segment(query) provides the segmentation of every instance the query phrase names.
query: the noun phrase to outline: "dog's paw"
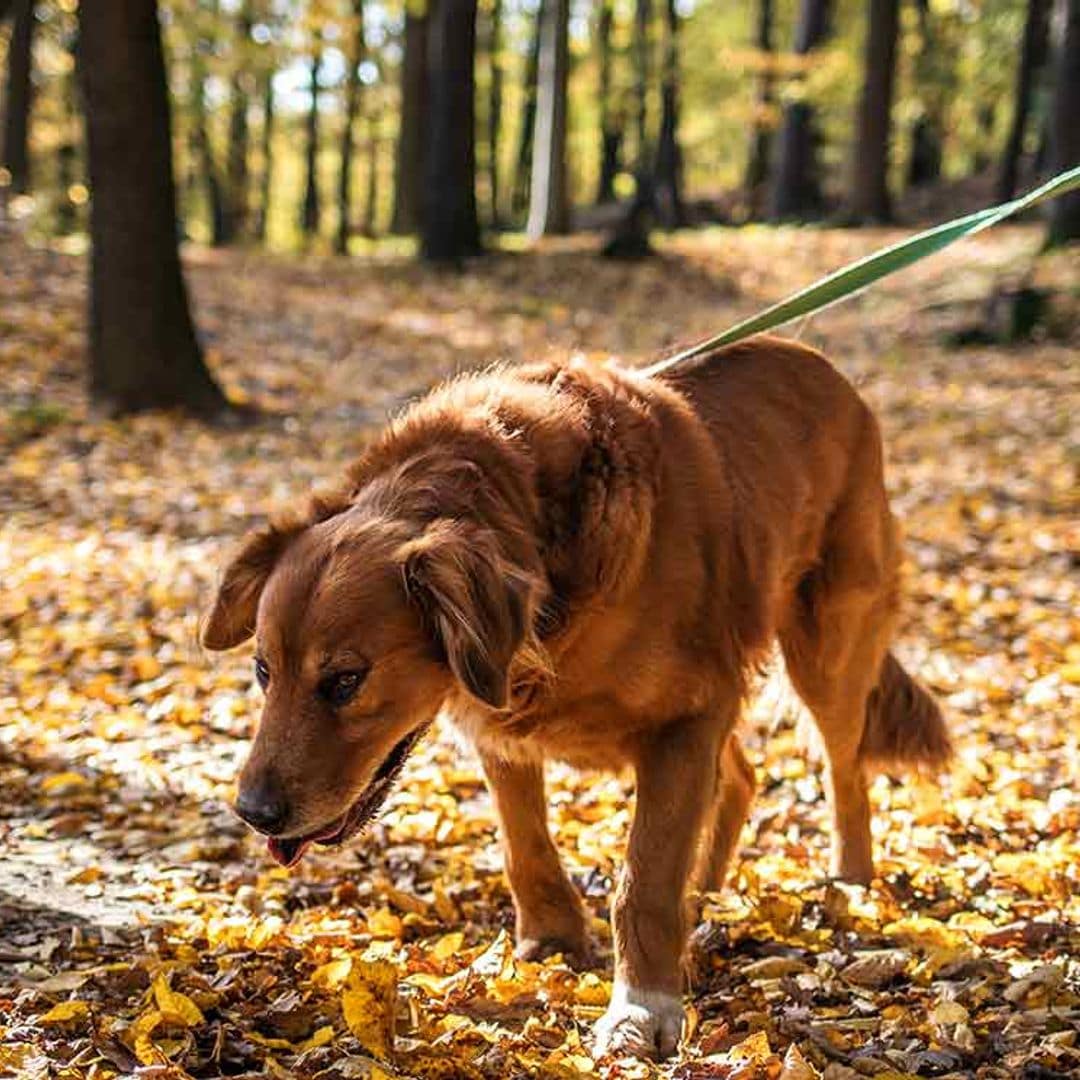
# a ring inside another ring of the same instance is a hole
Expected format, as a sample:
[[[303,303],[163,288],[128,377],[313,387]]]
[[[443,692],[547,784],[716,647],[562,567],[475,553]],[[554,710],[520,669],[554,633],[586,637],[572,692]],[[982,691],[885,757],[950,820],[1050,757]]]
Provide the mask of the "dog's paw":
[[[663,1058],[673,1055],[677,1049],[683,1022],[683,1011],[680,998],[676,995],[661,991],[641,990],[616,982],[609,1007],[596,1026],[594,1036],[594,1049],[597,1057],[606,1055]]]

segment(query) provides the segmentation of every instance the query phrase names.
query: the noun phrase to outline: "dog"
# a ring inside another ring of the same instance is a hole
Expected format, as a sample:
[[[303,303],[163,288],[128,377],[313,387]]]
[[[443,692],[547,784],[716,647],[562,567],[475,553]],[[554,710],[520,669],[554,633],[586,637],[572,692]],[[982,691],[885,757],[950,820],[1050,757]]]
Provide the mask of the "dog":
[[[686,897],[691,888],[719,888],[751,803],[755,778],[734,732],[749,681],[778,641],[791,682],[815,719],[826,749],[833,824],[832,873],[865,884],[873,875],[867,777],[879,766],[942,766],[950,741],[937,704],[889,652],[898,609],[900,542],[886,496],[879,424],[854,389],[816,350],[764,335],[712,352],[657,377],[574,360],[461,376],[412,406],[367,449],[339,488],[316,495],[247,537],[226,570],[201,638],[208,649],[229,649],[256,635],[255,675],[266,692],[261,720],[239,782],[235,811],[266,838],[272,856],[288,867],[313,843],[340,845],[376,815],[422,733],[444,711],[476,747],[496,809],[514,903],[519,957],[588,952],[584,906],[562,867],[546,825],[543,762],[554,757],[580,767],[635,770],[636,806],[624,864],[611,904],[615,970],[611,1003],[596,1029],[596,1051],[667,1056],[679,1040]]]

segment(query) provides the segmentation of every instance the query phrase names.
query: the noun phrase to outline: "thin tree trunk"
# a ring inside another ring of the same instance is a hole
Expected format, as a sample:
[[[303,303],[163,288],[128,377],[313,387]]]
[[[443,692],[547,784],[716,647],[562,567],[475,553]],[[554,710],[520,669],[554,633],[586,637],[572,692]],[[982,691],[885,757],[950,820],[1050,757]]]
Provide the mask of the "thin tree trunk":
[[[769,200],[769,217],[774,220],[812,217],[820,213],[823,205],[818,157],[819,138],[816,127],[814,106],[805,98],[805,76],[797,93],[784,109]],[[820,47],[828,38],[832,0],[802,0],[800,8],[794,43],[794,54],[810,59],[814,50]]]
[[[346,76],[344,110],[338,191],[338,225],[334,249],[340,254],[347,254],[351,226],[351,203],[354,148],[354,126],[360,103],[361,87],[359,68],[365,49],[364,26],[364,0],[354,0],[352,14],[354,21],[352,50],[348,57],[349,69]]]
[[[215,247],[224,244],[226,236],[226,214],[223,189],[209,136],[205,102],[205,87],[206,75],[201,53],[201,42],[195,41],[192,48],[191,67],[191,94],[193,167],[197,162],[198,176],[206,193],[211,229],[211,242]]]
[[[378,234],[378,174],[379,142],[378,133],[380,116],[373,110],[368,118],[368,137],[367,142],[368,158],[367,185],[365,205],[364,234],[369,238],[375,238]]]
[[[434,0],[430,16],[428,53],[431,103],[427,123],[426,183],[421,252],[430,261],[454,261],[481,250],[475,191],[475,157],[474,78],[477,0]]]
[[[183,407],[199,413],[220,413],[228,404],[204,365],[192,322],[177,249],[175,190],[172,170],[169,99],[155,0],[113,0],[106,4],[83,3],[79,8],[79,61],[84,94],[91,189],[91,271],[89,341],[92,397],[118,412],[158,407]]]
[[[493,0],[489,28],[489,62],[490,66],[487,121],[489,209],[490,220],[493,228],[498,229],[501,225],[499,150],[502,116],[503,74],[502,51],[502,0]]]
[[[772,113],[774,106],[774,62],[773,25],[774,17],[773,0],[758,0],[755,44],[761,69],[758,76],[754,107],[753,122],[745,183],[752,216],[757,217],[761,211],[762,194],[768,178],[773,138]]]
[[[622,135],[622,119],[617,119],[611,103],[612,89],[612,46],[611,42],[614,19],[613,0],[601,0],[597,25],[597,43],[599,80],[598,91],[600,115],[600,170],[596,202],[602,204],[615,200],[615,179],[619,172]]]
[[[649,129],[648,94],[650,75],[651,32],[652,14],[651,0],[635,0],[635,34],[633,43],[635,66],[634,98],[635,102],[635,130],[637,138],[637,167],[639,172],[651,172],[652,152]]]
[[[853,221],[888,222],[893,215],[888,184],[889,149],[899,16],[899,0],[868,0],[869,15],[864,54],[864,84],[857,112],[850,197],[850,216]]]
[[[258,214],[255,232],[256,238],[260,244],[266,244],[271,201],[273,164],[273,140],[275,121],[275,107],[273,82],[274,70],[269,70],[264,77],[262,97],[263,103],[261,142],[261,166]]]
[[[247,225],[249,185],[248,152],[249,131],[248,118],[249,103],[247,58],[246,51],[251,39],[253,24],[252,0],[244,0],[236,19],[236,57],[230,85],[230,105],[227,162],[227,192],[224,242],[230,243],[244,235]]]
[[[321,203],[318,179],[319,123],[319,77],[322,60],[322,46],[317,34],[313,47],[313,52],[310,63],[309,93],[310,99],[306,122],[305,165],[305,186],[300,218],[301,230],[308,239],[318,233]]]
[[[35,23],[34,0],[18,0],[15,9],[15,18],[8,49],[2,158],[0,162],[9,174],[8,191],[12,194],[25,194],[30,188],[30,170],[28,136],[32,94],[31,74],[33,38]]]
[[[526,211],[531,185],[532,157],[536,115],[542,14],[539,10],[536,15],[528,57],[524,72],[522,98],[523,102],[521,127],[511,203],[511,215],[516,218]]]
[[[935,47],[929,0],[916,0],[919,25],[919,48],[914,67],[915,82],[920,108],[911,128],[911,148],[907,172],[907,183],[913,187],[935,182],[940,178],[943,153],[943,122],[939,99],[943,91],[939,84],[941,76],[935,69],[934,55]]]
[[[658,218],[664,227],[671,230],[686,223],[682,193],[682,157],[678,134],[679,118],[679,18],[675,0],[666,0],[665,36],[661,92],[661,120],[657,143],[655,178],[655,193]]]
[[[78,214],[71,195],[76,179],[76,171],[78,162],[79,126],[78,86],[76,68],[77,60],[76,49],[77,35],[73,25],[69,31],[66,27],[68,16],[60,36],[62,46],[69,55],[71,66],[62,76],[61,99],[60,139],[57,148],[57,185],[58,191],[57,232],[61,235],[67,235],[74,231],[78,222]]]
[[[567,84],[569,63],[568,46],[569,0],[543,0],[540,12],[541,28],[533,159],[527,232],[533,241],[545,235],[566,233],[569,229],[569,208],[567,195],[566,139]]]
[[[1011,200],[1016,191],[1027,126],[1037,75],[1045,63],[1047,51],[1050,8],[1050,0],[1028,0],[1028,4],[1014,93],[1014,109],[1005,149],[1002,156],[996,194],[999,201]]]
[[[424,201],[425,159],[425,128],[429,95],[427,45],[429,17],[427,13],[415,14],[410,3],[406,13],[404,35],[404,52],[402,64],[400,125],[396,150],[394,204],[391,231],[398,235],[415,233],[419,230]]]
[[[1051,121],[1051,172],[1056,173],[1080,165],[1080,0],[1058,0],[1061,23],[1061,39],[1057,49],[1055,68],[1055,89]],[[1047,239],[1048,247],[1080,241],[1080,191],[1074,191],[1051,202],[1050,206]]]

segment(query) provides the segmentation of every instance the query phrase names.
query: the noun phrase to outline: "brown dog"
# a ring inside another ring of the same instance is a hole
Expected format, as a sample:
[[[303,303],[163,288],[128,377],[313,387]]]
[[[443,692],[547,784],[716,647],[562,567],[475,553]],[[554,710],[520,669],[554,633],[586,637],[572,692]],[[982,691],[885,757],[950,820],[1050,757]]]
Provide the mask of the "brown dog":
[[[781,339],[759,338],[714,353],[657,378],[570,362],[464,377],[431,394],[394,423],[351,470],[348,485],[251,535],[228,569],[202,638],[209,649],[226,649],[257,635],[256,671],[267,701],[236,800],[239,815],[267,836],[274,857],[290,866],[312,842],[341,843],[375,815],[419,736],[443,707],[477,746],[501,822],[521,955],[586,951],[582,904],[563,870],[547,829],[542,764],[549,756],[587,767],[635,769],[638,800],[625,864],[612,904],[616,980],[611,1006],[597,1028],[599,1050],[668,1053],[679,1039],[687,883],[718,887],[753,796],[753,774],[733,734],[750,672],[778,638],[791,680],[817,721],[827,749],[834,824],[834,873],[863,883],[873,876],[866,775],[875,764],[941,764],[949,749],[939,709],[888,651],[897,609],[899,542],[884,490],[879,426],[853,389],[818,353]]]

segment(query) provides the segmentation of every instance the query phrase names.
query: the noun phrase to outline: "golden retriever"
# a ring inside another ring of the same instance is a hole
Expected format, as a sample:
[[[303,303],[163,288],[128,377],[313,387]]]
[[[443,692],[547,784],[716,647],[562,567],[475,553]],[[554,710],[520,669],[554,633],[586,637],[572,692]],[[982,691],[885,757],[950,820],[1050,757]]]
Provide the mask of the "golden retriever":
[[[884,488],[879,425],[850,384],[817,352],[786,340],[761,336],[717,351],[656,377],[572,360],[457,378],[410,408],[377,439],[334,492],[317,496],[248,537],[227,569],[202,637],[208,649],[228,649],[256,635],[256,676],[267,693],[261,721],[239,783],[236,812],[267,837],[272,856],[291,866],[312,842],[341,844],[377,813],[418,738],[443,709],[479,752],[500,821],[521,956],[587,951],[583,906],[561,865],[547,827],[542,763],[553,757],[587,768],[634,769],[637,797],[626,857],[612,904],[614,995],[596,1031],[599,1052],[670,1054],[679,1040],[687,886],[718,887],[753,798],[754,777],[734,733],[750,675],[778,639],[791,681],[815,719],[825,743],[834,828],[833,873],[863,883],[873,875],[867,781],[873,766],[944,763],[950,744],[938,707],[889,652],[898,605],[899,540]]]

